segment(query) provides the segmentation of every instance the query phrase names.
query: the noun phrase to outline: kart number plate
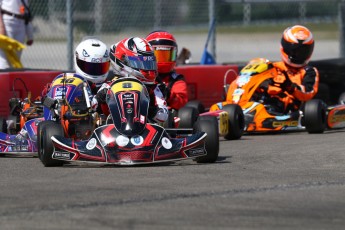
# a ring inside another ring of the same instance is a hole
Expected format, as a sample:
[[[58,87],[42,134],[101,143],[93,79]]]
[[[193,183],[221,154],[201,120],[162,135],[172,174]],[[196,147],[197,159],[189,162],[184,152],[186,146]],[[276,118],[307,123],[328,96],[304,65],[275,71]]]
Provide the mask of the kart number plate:
[[[228,126],[229,122],[227,121],[229,120],[228,113],[224,111],[224,112],[219,113],[219,134],[222,136],[226,135],[228,132],[229,127]]]

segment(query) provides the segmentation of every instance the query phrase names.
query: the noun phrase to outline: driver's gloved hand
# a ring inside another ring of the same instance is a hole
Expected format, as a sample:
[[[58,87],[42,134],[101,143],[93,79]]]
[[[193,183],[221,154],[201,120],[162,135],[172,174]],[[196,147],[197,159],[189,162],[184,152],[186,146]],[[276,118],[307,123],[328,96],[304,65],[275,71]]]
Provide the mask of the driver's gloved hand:
[[[164,108],[159,108],[156,113],[154,117],[153,116],[153,120],[157,122],[158,123],[162,123],[166,121],[168,119],[169,113],[168,109]]]

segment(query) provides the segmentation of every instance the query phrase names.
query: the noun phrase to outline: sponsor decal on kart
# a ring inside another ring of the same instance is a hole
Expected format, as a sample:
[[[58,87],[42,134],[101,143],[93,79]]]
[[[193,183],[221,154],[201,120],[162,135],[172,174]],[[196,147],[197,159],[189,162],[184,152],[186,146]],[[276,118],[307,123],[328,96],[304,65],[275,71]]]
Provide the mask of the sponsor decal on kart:
[[[172,148],[172,144],[170,140],[166,137],[163,137],[161,143],[162,141],[162,146],[166,149],[171,149]]]
[[[146,119],[145,116],[141,115],[140,116],[140,123],[144,124]]]
[[[94,149],[97,143],[96,139],[95,138],[91,138],[93,139],[90,139],[88,143],[87,142],[86,147],[89,151],[90,150]]]
[[[131,138],[131,143],[136,146],[138,146],[142,144],[143,142],[143,137],[138,135],[134,136]]]
[[[298,120],[293,120],[295,121],[274,121],[272,124],[273,127],[290,126],[293,127],[297,127],[298,125]]]
[[[333,123],[344,122],[345,120],[345,114],[341,114],[337,115],[335,113],[335,115],[331,117],[330,122]]]
[[[246,75],[240,75],[237,81],[236,82],[239,87],[241,87],[249,82],[249,81],[251,77],[252,76]]]
[[[62,152],[56,151],[53,153],[53,158],[64,159],[69,160],[70,158],[70,153],[66,152]]]
[[[122,147],[126,146],[129,142],[129,138],[125,136],[121,135],[120,135],[116,138],[116,142],[118,146]]]
[[[244,90],[242,89],[236,89],[233,94],[232,97],[233,95],[233,101],[236,103],[239,101],[241,96],[244,92]]]
[[[203,155],[205,152],[204,148],[197,148],[193,149],[190,149],[189,152],[189,156],[196,156]]]

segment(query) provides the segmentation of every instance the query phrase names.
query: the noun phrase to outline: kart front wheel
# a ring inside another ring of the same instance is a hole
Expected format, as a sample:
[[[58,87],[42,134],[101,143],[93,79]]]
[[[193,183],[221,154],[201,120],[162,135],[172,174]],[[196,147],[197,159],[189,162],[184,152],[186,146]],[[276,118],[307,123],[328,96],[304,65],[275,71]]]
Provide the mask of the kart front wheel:
[[[41,161],[45,167],[63,166],[63,161],[52,159],[52,155],[54,151],[54,147],[51,138],[54,135],[64,136],[64,132],[62,126],[58,124],[53,121],[43,121],[39,123],[38,142],[38,146],[39,156]]]
[[[226,111],[228,114],[229,121],[228,122],[228,132],[224,137],[225,139],[230,140],[236,140],[241,138],[243,134],[245,125],[245,121],[243,111],[241,107],[239,105],[235,104],[228,104],[224,106],[222,110]]]
[[[37,127],[37,147],[38,153],[38,157],[41,161],[41,154],[42,150],[41,145],[42,142],[40,140],[42,135],[41,134],[41,130],[43,130],[43,126],[44,127],[51,124],[51,121],[43,121],[39,123]]]
[[[317,99],[313,99],[309,101],[308,100],[305,104],[304,111],[304,118],[306,130],[310,133],[323,133],[326,127],[326,109],[323,102],[321,100]]]
[[[196,158],[195,162],[200,163],[213,163],[217,160],[219,153],[219,142],[218,123],[217,118],[213,116],[202,116],[200,117],[199,117],[195,124],[193,129],[194,133],[199,132],[203,132],[207,133],[206,139],[205,142],[205,148],[207,152],[207,155]]]
[[[179,128],[193,128],[193,126],[197,119],[198,119],[199,113],[196,108],[190,107],[181,107],[178,112],[178,116],[180,119],[179,124]]]

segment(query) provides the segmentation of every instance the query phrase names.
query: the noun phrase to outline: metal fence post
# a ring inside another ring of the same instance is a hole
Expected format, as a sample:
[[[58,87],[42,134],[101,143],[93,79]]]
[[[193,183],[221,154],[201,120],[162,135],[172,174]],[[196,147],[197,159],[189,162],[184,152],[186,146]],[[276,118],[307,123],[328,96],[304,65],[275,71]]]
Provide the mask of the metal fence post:
[[[95,0],[94,5],[94,19],[95,17],[94,26],[94,31],[96,35],[97,35],[101,34],[102,30],[102,25],[103,27],[102,20],[103,17],[102,10],[103,9],[102,2],[103,4],[102,0]]]
[[[343,58],[345,57],[345,44],[344,46],[345,40],[345,1],[343,0],[339,2],[338,12],[339,22],[339,39],[340,57]]]
[[[73,0],[66,0],[66,13],[67,31],[67,66],[68,70],[72,70],[74,69],[73,66]]]
[[[153,27],[154,25],[154,30],[156,30],[160,29],[161,25],[161,17],[162,5],[162,1],[160,0],[156,0],[155,3],[155,13],[154,17],[155,19],[154,23]]]
[[[211,34],[211,51],[210,51],[215,61],[216,61],[216,22],[215,25]],[[215,0],[209,0],[209,27],[210,29],[213,22],[214,19],[215,21]]]
[[[251,3],[244,3],[243,8],[243,24],[246,26],[250,24],[251,20]]]

